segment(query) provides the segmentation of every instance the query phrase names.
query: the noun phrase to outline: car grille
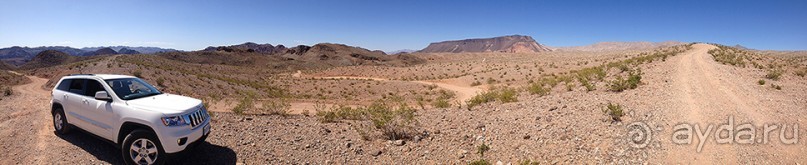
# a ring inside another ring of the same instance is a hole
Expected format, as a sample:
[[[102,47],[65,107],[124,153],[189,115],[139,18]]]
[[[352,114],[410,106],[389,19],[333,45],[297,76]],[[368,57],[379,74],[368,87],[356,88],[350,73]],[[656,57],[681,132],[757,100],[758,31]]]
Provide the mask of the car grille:
[[[205,120],[209,117],[208,116],[203,108],[200,108],[200,109],[188,115],[188,118],[190,122],[191,127],[194,128],[195,128],[206,121]]]

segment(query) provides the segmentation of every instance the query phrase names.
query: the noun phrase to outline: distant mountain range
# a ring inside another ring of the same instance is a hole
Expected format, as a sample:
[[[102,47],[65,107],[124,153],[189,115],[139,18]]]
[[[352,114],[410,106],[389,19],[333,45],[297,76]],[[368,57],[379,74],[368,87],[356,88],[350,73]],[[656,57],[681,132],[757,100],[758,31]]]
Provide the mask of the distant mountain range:
[[[436,42],[417,52],[424,53],[452,53],[475,52],[494,52],[517,53],[529,53],[551,51],[548,47],[538,43],[530,36],[516,35],[512,35],[506,36],[488,38],[468,39],[460,40]]]
[[[0,60],[4,61],[9,64],[19,66],[28,61],[41,52],[48,50],[53,50],[65,53],[66,54],[74,56],[93,56],[98,55],[121,54],[150,54],[162,52],[175,52],[179,50],[154,47],[136,47],[122,46],[100,47],[91,47],[78,49],[70,47],[62,46],[25,47],[14,46],[0,49]]]
[[[556,47],[555,50],[562,51],[609,51],[632,50],[642,50],[653,49],[663,47],[673,46],[686,44],[688,43],[677,41],[651,42],[647,42],[641,41],[643,42],[600,42],[590,45],[581,46],[561,47]]]

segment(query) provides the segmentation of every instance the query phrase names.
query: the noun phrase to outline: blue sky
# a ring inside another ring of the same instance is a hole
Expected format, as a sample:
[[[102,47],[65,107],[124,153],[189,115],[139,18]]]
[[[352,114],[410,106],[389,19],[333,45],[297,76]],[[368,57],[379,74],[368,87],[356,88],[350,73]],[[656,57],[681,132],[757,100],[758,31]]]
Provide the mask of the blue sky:
[[[155,46],[188,50],[197,50],[212,45],[229,45],[249,42],[291,45],[331,42],[387,51],[403,49],[422,49],[431,42],[519,34],[531,36],[540,43],[551,46],[573,46],[605,41],[665,41],[669,40],[711,42],[731,45],[738,44],[757,49],[788,50],[807,50],[807,1],[796,0],[790,1],[703,1],[681,0],[651,1],[640,0],[566,1],[502,1],[414,0],[378,1],[363,0],[283,1],[259,1],[237,0],[219,1],[197,0],[72,0],[56,1],[21,0],[4,0],[0,6],[0,47],[19,46],[71,46],[76,47],[121,45],[136,46]]]

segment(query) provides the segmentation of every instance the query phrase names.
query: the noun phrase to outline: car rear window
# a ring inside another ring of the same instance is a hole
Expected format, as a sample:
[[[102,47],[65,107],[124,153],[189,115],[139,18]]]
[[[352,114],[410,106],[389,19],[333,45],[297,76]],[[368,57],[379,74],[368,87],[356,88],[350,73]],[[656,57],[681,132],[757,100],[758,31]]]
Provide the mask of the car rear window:
[[[69,88],[71,84],[72,80],[73,79],[66,79],[62,80],[62,81],[57,88],[59,90],[65,91],[69,91]]]
[[[69,92],[81,95],[84,95],[84,84],[85,80],[83,79],[73,79],[69,87]]]

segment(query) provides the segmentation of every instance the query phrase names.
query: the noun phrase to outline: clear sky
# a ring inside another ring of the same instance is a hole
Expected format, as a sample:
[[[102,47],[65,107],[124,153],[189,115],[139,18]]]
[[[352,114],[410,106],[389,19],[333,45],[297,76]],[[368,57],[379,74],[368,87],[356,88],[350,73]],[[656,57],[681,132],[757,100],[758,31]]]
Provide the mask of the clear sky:
[[[606,41],[659,41],[712,42],[730,45],[738,44],[757,49],[788,50],[807,50],[807,1],[801,0],[784,1],[772,0],[747,1],[743,0],[712,1],[706,0],[660,0],[544,1],[532,0],[522,1],[396,0],[392,1],[348,0],[296,1],[242,0],[71,0],[48,1],[32,0],[3,0],[0,4],[0,47],[19,46],[71,46],[75,47],[123,45],[132,46],[155,46],[188,50],[199,50],[211,45],[229,45],[247,42],[278,44],[289,46],[330,42],[388,51],[403,49],[422,49],[432,42],[470,38],[490,37],[515,34],[530,35],[540,43],[551,46],[574,46]]]

